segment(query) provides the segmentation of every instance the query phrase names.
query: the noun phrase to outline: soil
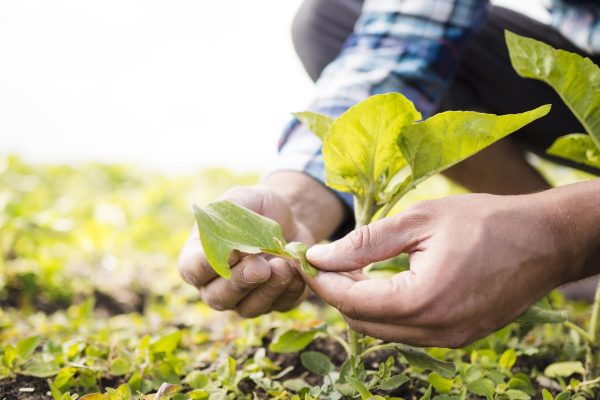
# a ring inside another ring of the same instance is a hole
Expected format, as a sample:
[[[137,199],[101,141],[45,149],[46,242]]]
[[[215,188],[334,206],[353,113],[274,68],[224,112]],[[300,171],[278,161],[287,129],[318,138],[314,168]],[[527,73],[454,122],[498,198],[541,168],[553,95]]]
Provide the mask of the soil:
[[[0,400],[45,400],[53,398],[49,393],[49,388],[46,379],[24,376],[18,376],[14,378],[8,378],[0,381]]]

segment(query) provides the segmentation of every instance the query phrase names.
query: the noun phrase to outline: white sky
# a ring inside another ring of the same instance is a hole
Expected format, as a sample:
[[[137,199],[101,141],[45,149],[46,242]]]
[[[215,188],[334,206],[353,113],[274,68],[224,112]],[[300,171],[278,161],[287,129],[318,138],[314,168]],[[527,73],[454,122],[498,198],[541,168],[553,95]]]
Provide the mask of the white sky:
[[[187,0],[167,1],[147,0],[131,1],[115,0],[92,1],[0,0],[0,154],[17,153],[32,161],[50,161],[65,162],[85,160],[134,163],[168,172],[184,172],[215,164],[237,169],[262,169],[275,154],[277,139],[291,112],[303,109],[310,99],[312,87],[293,51],[289,32],[292,18],[301,0]],[[528,9],[537,1],[498,0]]]

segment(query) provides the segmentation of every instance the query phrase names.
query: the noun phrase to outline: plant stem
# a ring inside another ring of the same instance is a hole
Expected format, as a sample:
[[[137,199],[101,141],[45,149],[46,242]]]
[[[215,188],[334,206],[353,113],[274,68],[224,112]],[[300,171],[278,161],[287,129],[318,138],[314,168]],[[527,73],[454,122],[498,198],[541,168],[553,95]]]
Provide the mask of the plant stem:
[[[589,329],[588,334],[590,339],[587,343],[586,366],[586,373],[585,380],[591,380],[600,376],[600,346],[599,342],[600,336],[600,281],[599,281],[596,289]]]
[[[589,333],[582,328],[575,324],[570,321],[564,321],[564,326],[576,332],[584,339],[586,343],[593,343],[593,341]]]
[[[373,193],[368,193],[364,201],[361,201],[355,196],[355,206],[354,210],[355,214],[355,230],[370,223],[376,211],[376,206],[372,199],[374,198]],[[363,341],[364,335],[354,330],[348,325],[347,331],[349,348],[350,348],[350,356],[360,356],[364,350],[364,345]]]
[[[398,345],[395,343],[383,343],[385,344],[381,344],[374,346],[373,346],[363,351],[360,355],[361,358],[363,358],[367,356],[367,355],[377,351],[384,350],[396,349]]]

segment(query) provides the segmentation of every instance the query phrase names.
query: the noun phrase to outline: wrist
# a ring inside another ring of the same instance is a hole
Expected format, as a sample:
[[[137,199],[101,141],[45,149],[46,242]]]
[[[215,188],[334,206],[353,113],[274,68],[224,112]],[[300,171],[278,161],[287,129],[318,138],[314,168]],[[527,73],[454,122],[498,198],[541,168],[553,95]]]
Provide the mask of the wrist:
[[[317,242],[330,237],[348,216],[346,208],[340,199],[331,191],[321,183],[303,172],[283,170],[274,172],[264,177],[261,184],[277,193],[286,200],[297,222],[308,229]]]
[[[569,185],[549,190],[535,195],[543,196],[545,214],[554,239],[554,243],[561,276],[561,284],[581,279],[596,274],[600,272],[600,179]]]

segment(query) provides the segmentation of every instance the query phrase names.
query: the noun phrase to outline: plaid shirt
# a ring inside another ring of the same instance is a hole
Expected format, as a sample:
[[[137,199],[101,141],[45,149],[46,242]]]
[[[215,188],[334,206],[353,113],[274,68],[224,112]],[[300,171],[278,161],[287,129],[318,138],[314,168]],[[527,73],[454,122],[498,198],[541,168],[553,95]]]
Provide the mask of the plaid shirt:
[[[338,57],[324,70],[316,84],[316,97],[307,109],[334,117],[338,116],[348,108],[371,95],[390,92],[401,92],[415,103],[425,119],[434,112],[450,84],[459,65],[461,53],[472,34],[484,23],[489,1],[483,0],[365,0],[362,13]],[[553,0],[549,9],[552,19],[551,25],[577,46],[591,54],[600,54],[600,6],[591,6],[575,0],[569,1]],[[324,183],[325,177],[320,140],[295,119],[285,130],[279,145],[280,153],[274,169],[303,171]],[[345,203],[352,206],[352,198],[349,194],[338,193]]]

